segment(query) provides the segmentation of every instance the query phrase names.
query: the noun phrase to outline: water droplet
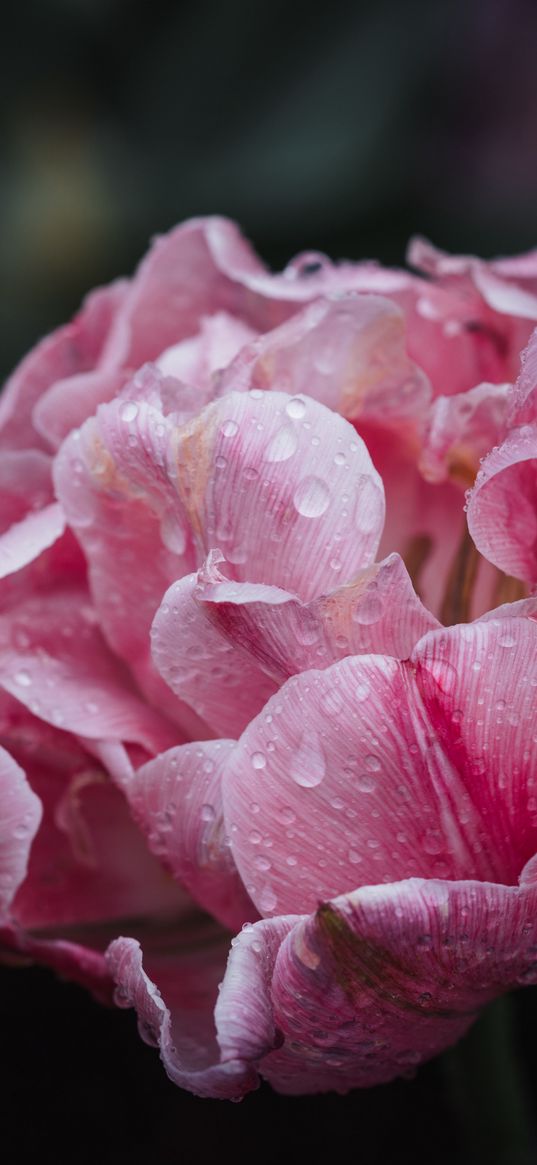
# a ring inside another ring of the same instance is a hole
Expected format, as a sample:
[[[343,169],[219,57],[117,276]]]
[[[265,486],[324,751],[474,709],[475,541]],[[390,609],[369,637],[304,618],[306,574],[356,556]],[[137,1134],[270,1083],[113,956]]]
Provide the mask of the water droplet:
[[[313,730],[302,736],[297,754],[291,763],[291,775],[296,784],[305,788],[313,788],[320,784],[326,774],[326,768],[324,756],[317,734]]]
[[[239,429],[238,423],[231,419],[227,419],[223,424],[221,428],[221,432],[224,437],[228,438],[232,437],[236,435]]]
[[[251,761],[253,768],[258,770],[266,767],[266,759],[265,755],[261,752],[254,752],[251,757]]]
[[[293,397],[287,404],[285,410],[288,416],[296,420],[302,419],[306,412],[306,403],[299,397]]]
[[[314,476],[308,476],[301,481],[297,487],[293,499],[295,507],[300,514],[306,517],[319,517],[326,511],[330,500],[330,493],[328,487],[322,479]]]
[[[296,818],[296,814],[290,807],[284,806],[277,813],[278,818],[280,822],[284,824],[289,825],[295,822]]]
[[[370,693],[370,686],[367,681],[363,681],[358,684],[355,690],[355,697],[358,702],[362,702],[366,700]]]
[[[222,456],[217,456],[215,459],[215,467],[220,470],[226,469],[227,464],[227,459]]]
[[[368,770],[372,772],[377,772],[381,770],[381,762],[379,757],[373,754],[370,754],[365,757],[365,765]]]
[[[264,887],[259,897],[259,908],[262,913],[270,912],[276,909],[277,905],[277,898],[272,888],[267,886],[268,887]]]
[[[213,806],[209,804],[204,804],[201,808],[200,816],[202,821],[206,822],[210,822],[214,821],[216,814]]]
[[[288,424],[279,429],[270,442],[265,455],[268,462],[282,462],[287,460],[296,452],[298,445],[298,438],[294,427]]]
[[[352,617],[354,622],[364,625],[369,625],[378,622],[382,616],[383,612],[383,605],[381,600],[376,596],[372,595],[370,596],[366,594],[363,599],[358,602],[352,613]]]
[[[120,408],[120,416],[123,421],[128,423],[135,420],[138,415],[138,405],[132,401],[126,401]]]
[[[342,452],[338,452],[334,457],[334,463],[339,466],[345,465],[346,461],[345,455]]]
[[[248,838],[251,844],[256,845],[260,844],[262,840],[262,835],[256,830],[251,830],[248,836]]]
[[[374,792],[377,786],[377,781],[370,773],[361,773],[356,776],[356,785],[359,790],[364,793],[370,793]]]
[[[265,872],[271,868],[271,863],[268,858],[263,855],[257,855],[253,860],[253,865],[259,870]]]
[[[350,849],[348,852],[348,860],[353,864],[359,864],[362,862],[362,858],[360,854],[355,849]]]
[[[436,830],[431,830],[426,832],[422,841],[422,847],[425,853],[432,855],[440,854],[445,848],[444,840],[440,832]]]

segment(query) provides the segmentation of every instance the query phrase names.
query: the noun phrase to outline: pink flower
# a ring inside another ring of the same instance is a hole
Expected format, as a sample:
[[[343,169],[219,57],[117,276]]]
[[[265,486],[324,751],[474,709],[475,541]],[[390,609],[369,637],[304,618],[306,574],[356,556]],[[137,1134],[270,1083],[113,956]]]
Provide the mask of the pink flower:
[[[202,1096],[238,1097],[266,1076],[281,1092],[341,1091],[390,1079],[459,1039],[484,1003],[518,983],[537,982],[537,738],[535,734],[537,689],[537,522],[535,340],[516,379],[519,356],[537,318],[536,256],[494,262],[448,257],[417,241],[410,256],[427,277],[305,254],[276,277],[267,272],[231,223],[196,219],[159,240],[132,280],[91,294],[77,320],[42,342],[13,373],[1,403],[0,666],[0,940],[5,957],[38,959],[115,1002],[136,1008],[142,1037],[159,1046],[169,1077]],[[466,527],[463,491],[472,486]]]

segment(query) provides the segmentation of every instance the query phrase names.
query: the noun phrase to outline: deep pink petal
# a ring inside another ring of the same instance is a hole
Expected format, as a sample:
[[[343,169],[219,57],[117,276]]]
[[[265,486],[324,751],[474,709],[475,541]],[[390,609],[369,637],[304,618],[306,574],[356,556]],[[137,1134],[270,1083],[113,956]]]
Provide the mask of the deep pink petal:
[[[246,394],[232,393],[211,405],[176,435],[177,488],[196,539],[201,559],[214,547],[224,551],[237,580],[277,584],[307,600],[373,562],[383,523],[384,505],[382,485],[364,445],[348,423],[311,398],[255,390]]]
[[[11,908],[12,921],[19,931],[31,931],[33,938],[49,942],[60,938],[91,947],[103,946],[102,938],[86,933],[86,928],[120,920],[123,928],[126,919],[184,910],[185,895],[148,851],[145,840],[133,822],[125,798],[111,783],[104,769],[67,733],[50,727],[7,696],[1,696],[0,741],[8,747],[17,765],[26,772],[28,781],[26,815],[30,827],[23,836],[15,838],[21,857],[31,848],[26,876],[18,889]],[[41,802],[44,816],[36,834]],[[104,946],[112,935],[105,931]],[[26,870],[21,864],[19,882]]]
[[[534,731],[537,672],[537,623],[529,617],[501,618],[430,633],[419,643],[409,664],[380,656],[350,657],[321,672],[309,671],[289,680],[244,732],[224,773],[224,811],[235,860],[249,895],[263,915],[313,909],[318,901],[367,883],[388,882],[415,875],[515,882],[525,861],[537,850],[537,816],[532,799],[536,754],[527,748]],[[264,829],[259,841],[250,805],[257,803]]]
[[[177,697],[186,704],[218,735],[238,736],[276,689],[276,683],[263,672],[255,659],[250,659],[230,642],[223,631],[208,618],[204,609],[194,598],[199,581],[196,573],[177,581],[169,588],[155,617],[151,631],[152,655],[157,670]]]
[[[102,952],[80,944],[60,939],[49,939],[35,938],[16,926],[0,926],[0,963],[26,965],[35,962],[48,967],[64,979],[77,983],[93,993],[96,999],[105,1004],[112,1005],[114,984]]]
[[[291,1094],[332,1090],[347,1092],[350,1088],[376,1085],[403,1074],[457,1041],[473,1021],[481,1007],[510,987],[537,982],[537,890],[474,882],[449,883],[414,879],[385,887],[371,886],[321,906],[315,915],[298,923],[282,944],[277,957],[271,987],[275,1022],[285,1037],[283,1045],[263,1060],[259,1068],[277,1090]]]
[[[257,913],[245,892],[234,864],[224,826],[221,784],[222,764],[234,747],[232,741],[220,740],[184,745],[166,752],[139,768],[125,790],[134,817],[144,832],[151,850],[160,859],[176,880],[187,888],[198,903],[231,930],[238,930],[244,922],[257,918]]]
[[[39,827],[42,814],[42,808],[39,799],[31,789],[21,768],[6,750],[0,747],[0,921],[4,921],[9,913],[12,901],[26,875],[30,851],[33,839]]]
[[[243,931],[234,941],[226,971],[226,960],[229,938],[213,935],[211,949],[206,938],[201,950],[185,944],[182,951],[160,959],[148,957],[146,973],[142,964],[142,950],[134,939],[120,938],[111,944],[106,957],[117,984],[116,1000],[120,1005],[136,1007],[141,1037],[158,1046],[166,1072],[173,1082],[201,1096],[237,1100],[260,1084],[256,1065],[281,1039],[275,1029],[270,997],[270,982],[274,964],[281,941],[293,926],[296,919],[279,918],[256,924]],[[219,995],[218,984],[222,978],[223,984]]]

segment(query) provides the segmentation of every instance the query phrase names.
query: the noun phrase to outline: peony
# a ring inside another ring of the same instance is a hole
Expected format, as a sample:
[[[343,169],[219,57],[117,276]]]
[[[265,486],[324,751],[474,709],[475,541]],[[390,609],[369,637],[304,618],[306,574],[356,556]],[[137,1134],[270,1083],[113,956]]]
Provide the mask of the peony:
[[[232,223],[195,219],[158,240],[132,279],[91,293],[76,320],[41,342],[10,377],[0,404],[1,479],[0,592],[0,943],[5,959],[37,959],[87,986],[101,999],[136,1009],[142,1037],[157,1046],[170,1079],[202,1096],[240,1098],[265,1077],[281,1092],[343,1091],[388,1080],[455,1043],[487,1002],[515,985],[537,982],[537,598],[537,333],[537,255],[492,262],[448,256],[417,239],[409,256],[422,275],[301,255],[279,276],[267,272]]]

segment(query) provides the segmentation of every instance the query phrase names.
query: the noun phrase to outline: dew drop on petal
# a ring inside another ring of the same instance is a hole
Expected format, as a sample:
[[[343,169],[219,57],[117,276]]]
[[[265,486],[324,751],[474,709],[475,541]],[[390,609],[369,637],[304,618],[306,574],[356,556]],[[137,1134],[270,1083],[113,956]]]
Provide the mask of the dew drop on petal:
[[[289,424],[279,429],[270,442],[265,454],[266,458],[269,462],[282,462],[287,460],[296,452],[298,445],[298,440],[295,428]]]
[[[135,420],[138,414],[138,405],[132,401],[127,401],[120,406],[120,416],[123,421],[128,423]]]
[[[296,420],[302,419],[304,417],[306,410],[306,403],[299,397],[293,397],[287,404],[285,410],[288,416]]]
[[[312,518],[321,516],[327,509],[330,499],[329,489],[323,480],[314,476],[308,476],[301,481],[295,490],[293,501],[296,509],[303,516]]]

